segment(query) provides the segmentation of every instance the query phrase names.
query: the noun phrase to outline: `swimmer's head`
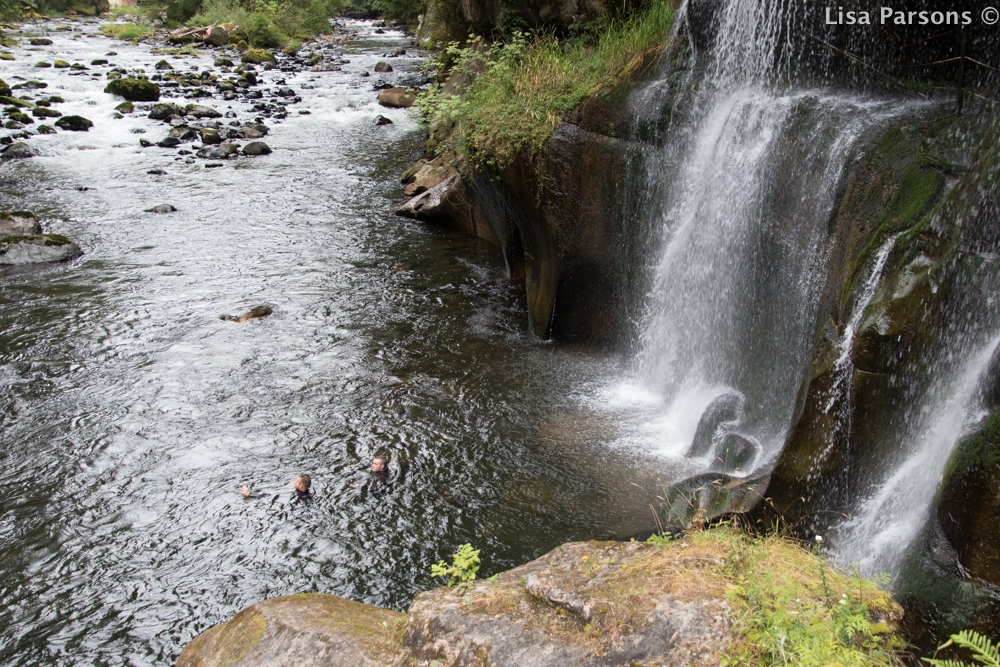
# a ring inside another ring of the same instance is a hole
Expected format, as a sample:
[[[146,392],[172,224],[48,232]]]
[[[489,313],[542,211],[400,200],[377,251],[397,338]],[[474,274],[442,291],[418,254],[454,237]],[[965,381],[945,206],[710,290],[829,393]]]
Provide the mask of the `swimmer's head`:
[[[308,492],[311,486],[311,477],[307,474],[301,474],[296,477],[294,484],[296,490],[300,492]]]
[[[374,472],[380,472],[385,469],[388,462],[386,456],[378,455],[373,458],[371,470]]]

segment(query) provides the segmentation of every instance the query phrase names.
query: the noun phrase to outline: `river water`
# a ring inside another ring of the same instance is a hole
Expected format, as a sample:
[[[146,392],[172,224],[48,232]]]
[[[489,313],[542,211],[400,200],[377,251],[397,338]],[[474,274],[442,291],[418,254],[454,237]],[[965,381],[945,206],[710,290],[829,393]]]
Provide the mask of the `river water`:
[[[611,353],[581,345],[543,343],[527,334],[523,293],[508,281],[500,253],[484,243],[393,216],[402,195],[397,175],[419,156],[424,134],[407,112],[377,107],[371,82],[413,77],[423,62],[402,34],[357,23],[358,37],[337,50],[349,61],[340,72],[264,73],[263,90],[281,78],[303,98],[281,123],[266,118],[273,155],[228,161],[219,169],[177,160],[176,149],[138,148],[139,137],[159,141],[167,127],[138,113],[114,120],[115,97],[103,93],[105,66],[84,73],[32,67],[39,60],[88,63],[99,56],[129,70],[166,58],[177,68],[210,69],[217,51],[172,57],[101,37],[98,22],[58,20],[24,27],[55,40],[47,47],[14,46],[15,61],[0,61],[8,85],[35,78],[67,101],[53,107],[94,121],[91,131],[33,137],[37,157],[0,166],[0,210],[32,209],[48,230],[75,238],[87,254],[68,264],[3,269],[0,281],[0,665],[167,665],[193,636],[261,599],[304,591],[325,592],[403,610],[418,591],[437,585],[429,567],[467,541],[482,549],[484,575],[517,566],[567,540],[623,537],[652,527],[649,504],[671,473],[663,459],[616,444],[626,413],[593,409],[594,398],[626,362]],[[365,469],[380,451],[391,455],[392,488],[381,492]],[[316,497],[309,503],[290,503],[290,482],[300,471],[312,474]],[[391,61],[396,72],[362,79],[380,57],[401,45],[412,51]],[[275,311],[266,319],[238,324],[218,319],[265,303]],[[251,120],[250,102],[203,99],[196,101]],[[245,500],[238,491],[241,483],[280,496]],[[163,202],[179,209],[170,215],[143,212]],[[379,112],[395,121],[389,127],[372,124]]]

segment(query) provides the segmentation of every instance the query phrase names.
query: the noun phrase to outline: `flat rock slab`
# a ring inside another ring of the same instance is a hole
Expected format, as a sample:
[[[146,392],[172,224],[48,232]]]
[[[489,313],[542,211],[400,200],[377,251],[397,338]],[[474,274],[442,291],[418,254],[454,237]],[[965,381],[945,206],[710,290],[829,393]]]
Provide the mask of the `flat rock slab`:
[[[392,667],[404,664],[404,653],[395,640],[400,624],[406,619],[403,614],[325,594],[299,594],[269,600],[252,605],[227,622],[213,627],[199,635],[186,646],[178,659],[177,667]]]
[[[588,542],[562,545],[545,556],[500,575],[495,583],[481,582],[463,596],[453,589],[438,589],[419,594],[410,608],[403,641],[408,654],[422,663],[446,667],[563,667],[569,665],[588,667],[617,667],[621,665],[658,667],[718,664],[718,654],[732,642],[730,612],[720,580],[708,570],[723,563],[718,553],[678,546],[661,550],[645,544]]]

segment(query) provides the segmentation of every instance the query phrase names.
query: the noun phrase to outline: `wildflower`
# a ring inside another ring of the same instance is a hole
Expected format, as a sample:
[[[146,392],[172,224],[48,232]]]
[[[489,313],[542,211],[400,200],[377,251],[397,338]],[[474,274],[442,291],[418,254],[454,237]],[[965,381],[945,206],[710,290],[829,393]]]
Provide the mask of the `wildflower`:
[[[816,535],[815,537],[815,541],[818,543],[820,543],[824,540],[823,539],[820,535]]]

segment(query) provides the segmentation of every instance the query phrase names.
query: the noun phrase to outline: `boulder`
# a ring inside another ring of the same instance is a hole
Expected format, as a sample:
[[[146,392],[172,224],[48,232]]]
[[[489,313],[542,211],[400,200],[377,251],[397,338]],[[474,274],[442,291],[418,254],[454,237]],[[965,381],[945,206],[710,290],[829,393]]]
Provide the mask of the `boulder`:
[[[241,61],[245,63],[258,64],[268,62],[266,63],[277,64],[276,58],[268,51],[260,49],[249,49],[241,56]]]
[[[199,133],[194,129],[184,125],[171,128],[168,134],[168,138],[175,138],[181,143],[193,141],[199,138]]]
[[[258,603],[247,608],[225,623],[213,627],[194,638],[183,650],[177,662],[177,667],[292,667],[395,667],[404,665],[403,651],[393,639],[399,626],[405,619],[404,614],[351,601],[332,595],[310,593],[282,597]]]
[[[392,72],[393,70],[390,64],[384,61],[379,61],[373,68],[375,72],[379,73],[383,73]]]
[[[55,234],[34,234],[30,235],[12,235],[0,239],[0,265],[14,265],[68,261],[84,254],[79,246],[66,237]]]
[[[32,109],[32,115],[38,118],[58,118],[62,116],[61,113],[55,110],[39,106],[37,106]]]
[[[240,152],[240,148],[239,144],[234,143],[230,142],[224,142],[219,145],[219,149],[228,157],[236,155]]]
[[[31,117],[23,113],[19,112],[15,112],[8,115],[11,121],[24,125],[31,124],[35,121]]]
[[[130,101],[125,101],[115,107],[115,110],[121,113],[126,114],[134,112],[134,104]]]
[[[1,79],[0,80],[0,97],[9,97],[12,91],[8,84]]]
[[[156,213],[164,213],[175,212],[177,209],[173,206],[169,204],[161,204],[145,210],[145,212]]]
[[[411,108],[416,101],[416,93],[401,87],[395,87],[382,90],[377,97],[378,103],[384,106],[392,108]]]
[[[162,148],[174,148],[182,143],[180,139],[176,137],[168,136],[163,139],[159,142],[156,145]]]
[[[58,60],[54,60],[53,65],[54,68],[63,69],[70,67],[70,63],[66,61],[57,59]]]
[[[54,134],[58,132],[54,127],[47,125],[42,124],[38,126],[37,130],[39,134]]]
[[[174,69],[172,65],[164,59],[159,60],[154,66],[156,70],[167,70]]]
[[[209,145],[222,144],[222,139],[218,131],[211,129],[203,128],[198,130],[202,143]]]
[[[159,100],[160,94],[160,90],[159,86],[145,79],[138,79],[130,77],[123,77],[109,82],[105,88],[104,92],[121,96],[130,101],[155,101]]]
[[[42,233],[42,229],[41,225],[37,219],[32,213],[25,211],[0,211],[0,237],[27,235],[38,235]]]
[[[206,106],[195,104],[188,104],[184,109],[184,114],[200,119],[209,118],[219,118],[223,116],[223,114],[214,109]]]
[[[377,126],[381,126],[393,124],[392,120],[382,115],[378,115],[374,120],[374,124]]]
[[[223,57],[221,58],[217,58],[214,62],[214,67],[233,67],[234,65],[233,61],[228,58]]]
[[[45,61],[38,61],[34,66],[34,67],[39,68],[48,68],[52,67],[52,63]]]
[[[0,103],[10,106],[14,106],[20,108],[30,108],[34,105],[30,102],[13,97],[9,96],[0,96]]]
[[[179,116],[183,115],[183,110],[175,104],[166,103],[154,104],[148,115],[148,118],[156,120],[166,120],[174,116]]]
[[[245,146],[242,151],[242,154],[248,156],[257,156],[270,154],[272,151],[268,145],[261,141],[252,141]]]
[[[35,155],[34,151],[26,144],[22,142],[17,142],[3,148],[0,152],[0,161],[6,161],[18,159],[24,159],[32,157]]]
[[[225,159],[230,155],[217,146],[206,146],[197,151],[195,155],[199,158],[216,160],[219,159]]]
[[[29,41],[32,46],[45,46],[52,45],[53,41],[48,38],[31,38]]]
[[[257,139],[266,135],[269,130],[266,126],[257,124],[255,125],[249,125],[239,128],[238,132],[239,138],[246,139]]]
[[[223,26],[215,25],[207,28],[205,32],[204,39],[205,42],[214,46],[222,46],[228,43],[230,38],[229,32]]]

